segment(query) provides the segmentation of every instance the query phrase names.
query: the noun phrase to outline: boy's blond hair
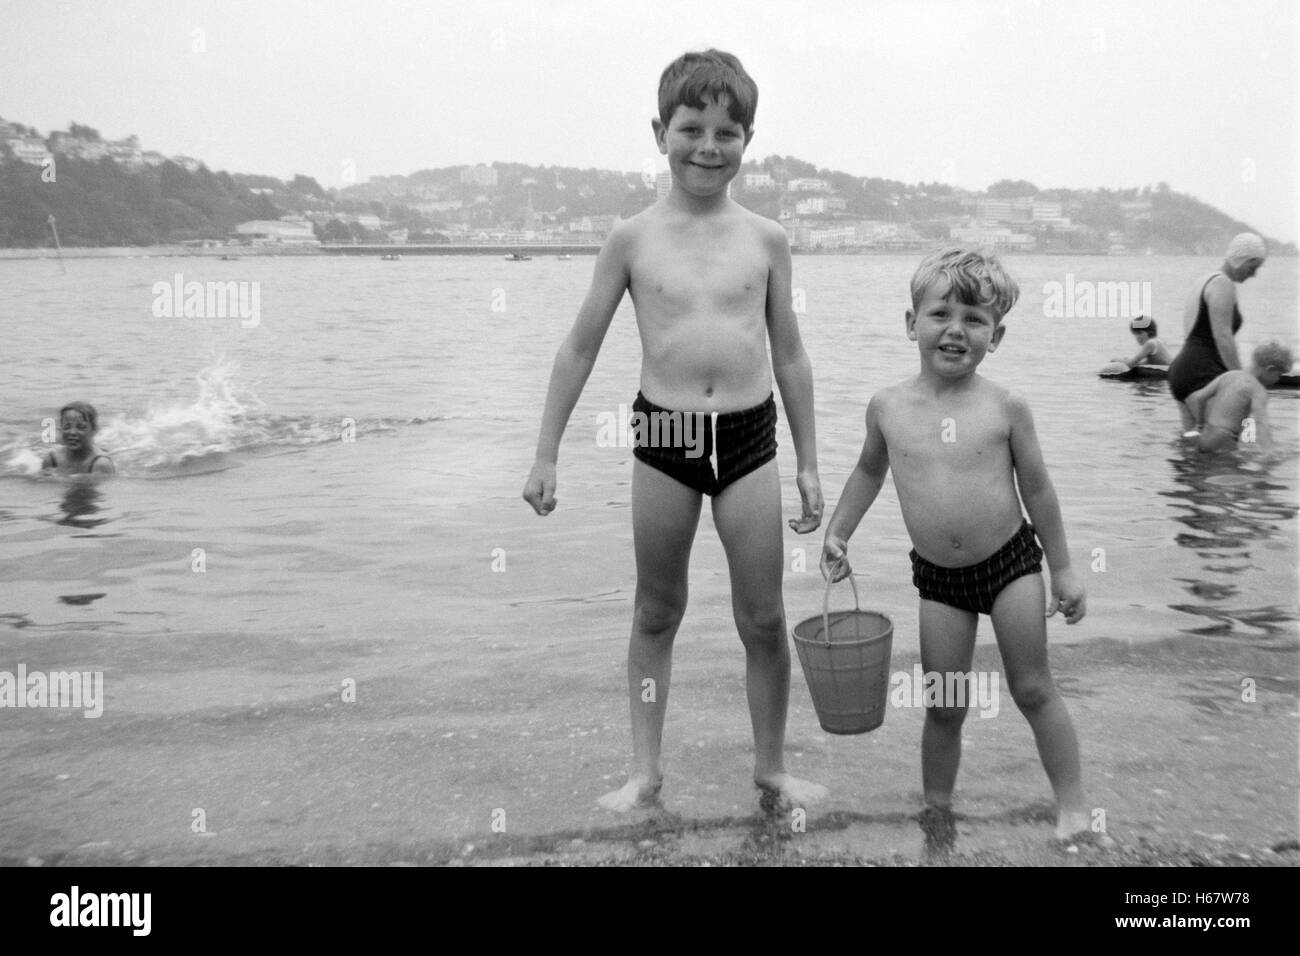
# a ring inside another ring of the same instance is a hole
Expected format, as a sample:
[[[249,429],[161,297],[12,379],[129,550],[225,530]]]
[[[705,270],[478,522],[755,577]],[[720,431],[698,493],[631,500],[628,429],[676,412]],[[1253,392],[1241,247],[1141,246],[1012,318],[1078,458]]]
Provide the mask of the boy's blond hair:
[[[1293,363],[1293,355],[1291,349],[1279,341],[1273,340],[1257,346],[1252,353],[1252,358],[1257,367],[1261,369],[1276,369],[1284,373],[1289,373]]]
[[[955,294],[958,300],[964,304],[990,308],[995,314],[995,320],[999,323],[1017,302],[1019,294],[1018,284],[1005,270],[997,256],[964,246],[947,246],[925,256],[911,279],[912,310],[917,310],[926,292],[938,281],[946,279],[949,294]]]

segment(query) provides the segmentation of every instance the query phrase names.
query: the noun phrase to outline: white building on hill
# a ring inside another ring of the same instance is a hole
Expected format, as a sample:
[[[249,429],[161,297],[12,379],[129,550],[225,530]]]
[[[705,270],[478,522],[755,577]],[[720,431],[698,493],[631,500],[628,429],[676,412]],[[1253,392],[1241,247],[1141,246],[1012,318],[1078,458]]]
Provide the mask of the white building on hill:
[[[253,245],[283,244],[288,245],[320,245],[310,222],[274,220],[256,220],[238,224],[235,228],[235,237]]]

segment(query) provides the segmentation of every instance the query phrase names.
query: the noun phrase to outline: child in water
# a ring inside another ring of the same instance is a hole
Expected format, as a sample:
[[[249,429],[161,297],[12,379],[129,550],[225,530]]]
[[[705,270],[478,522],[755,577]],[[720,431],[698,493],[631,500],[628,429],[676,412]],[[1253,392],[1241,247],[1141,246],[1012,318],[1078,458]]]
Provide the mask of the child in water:
[[[1121,363],[1131,368],[1144,364],[1149,365],[1169,365],[1173,359],[1166,347],[1157,337],[1158,332],[1155,320],[1149,316],[1142,315],[1130,321],[1130,329],[1139,345],[1139,351],[1130,359],[1112,358],[1112,362]]]
[[[96,451],[94,437],[98,429],[97,412],[90,404],[78,401],[64,406],[60,411],[59,417],[60,431],[63,447],[49,451],[42,463],[42,470],[63,475],[94,474],[111,474],[116,472],[111,458]]]
[[[1221,374],[1204,387],[1188,396],[1186,405],[1196,421],[1201,423],[1199,434],[1190,431],[1185,437],[1196,437],[1198,451],[1209,452],[1234,449],[1239,441],[1256,443],[1264,454],[1272,453],[1272,443],[1266,412],[1268,399],[1267,388],[1276,384],[1280,376],[1289,372],[1293,362],[1291,350],[1279,342],[1273,341],[1258,346],[1253,352],[1249,371],[1230,370]]]

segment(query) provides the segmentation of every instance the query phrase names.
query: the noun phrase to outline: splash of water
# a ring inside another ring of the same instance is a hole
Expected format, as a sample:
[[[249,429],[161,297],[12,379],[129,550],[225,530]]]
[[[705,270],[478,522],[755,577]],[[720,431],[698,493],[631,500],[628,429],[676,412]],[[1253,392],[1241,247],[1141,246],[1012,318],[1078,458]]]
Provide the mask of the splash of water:
[[[341,440],[342,420],[271,415],[250,385],[240,381],[238,366],[219,358],[196,375],[196,396],[193,401],[148,408],[145,412],[106,415],[96,436],[96,448],[111,456],[119,475],[167,476],[222,467],[226,455],[273,447],[295,448]],[[10,473],[38,474],[44,454],[32,450],[23,439],[1,450],[12,453],[3,470]],[[396,424],[382,420],[371,420],[354,424],[357,435],[394,430]]]
[[[111,453],[119,471],[154,470],[265,443],[273,437],[263,413],[262,404],[249,387],[235,384],[236,368],[219,360],[196,375],[198,394],[193,403],[151,408],[140,416],[123,415],[113,416],[101,427],[95,444]]]

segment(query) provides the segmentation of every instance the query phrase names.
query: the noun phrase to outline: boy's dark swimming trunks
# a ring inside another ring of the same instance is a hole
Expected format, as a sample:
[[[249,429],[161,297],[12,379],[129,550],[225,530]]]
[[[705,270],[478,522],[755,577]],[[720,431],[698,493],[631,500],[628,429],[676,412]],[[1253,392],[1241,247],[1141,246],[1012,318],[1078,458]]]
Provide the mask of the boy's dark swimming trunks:
[[[913,549],[910,553],[913,566],[913,582],[923,599],[935,601],[975,613],[990,614],[998,594],[1013,580],[1029,574],[1040,573],[1043,552],[1036,542],[1032,526],[1025,519],[1020,529],[1002,548],[984,561],[966,567],[949,568],[936,565],[923,558]]]
[[[633,413],[630,425],[635,441],[633,452],[636,458],[702,494],[716,495],[731,484],[775,458],[777,445],[775,436],[776,410],[774,398],[771,394],[765,402],[745,410],[723,413],[697,412],[674,412],[648,401],[639,391],[632,407]]]

